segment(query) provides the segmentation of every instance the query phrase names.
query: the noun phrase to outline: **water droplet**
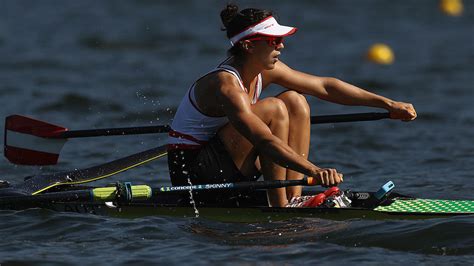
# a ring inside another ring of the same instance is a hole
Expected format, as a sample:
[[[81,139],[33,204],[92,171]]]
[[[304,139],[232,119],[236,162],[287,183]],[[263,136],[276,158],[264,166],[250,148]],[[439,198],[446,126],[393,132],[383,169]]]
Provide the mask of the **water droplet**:
[[[195,201],[194,201],[192,192],[193,188],[192,186],[193,186],[191,181],[189,177],[187,180],[188,180],[189,187],[190,203],[191,204],[193,205],[195,216],[195,218],[199,218],[199,212],[196,206]]]

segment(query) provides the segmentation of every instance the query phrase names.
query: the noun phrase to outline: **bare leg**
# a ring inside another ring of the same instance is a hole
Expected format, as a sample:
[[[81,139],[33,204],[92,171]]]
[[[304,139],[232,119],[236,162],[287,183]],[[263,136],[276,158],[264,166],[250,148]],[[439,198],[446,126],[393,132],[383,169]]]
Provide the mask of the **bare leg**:
[[[244,137],[229,123],[221,129],[218,134],[226,149],[243,175],[250,176],[257,172],[256,162],[258,157],[265,180],[286,180],[287,170],[273,162],[263,154],[259,156],[251,143]],[[273,134],[282,140],[283,142],[288,143],[288,138],[289,122],[288,111],[284,102],[276,97],[270,97],[262,100],[252,106],[252,110],[262,121],[268,125]],[[271,206],[285,206],[288,202],[286,188],[268,189],[268,199]]]
[[[307,159],[308,158],[310,139],[310,108],[304,96],[294,91],[288,91],[276,96],[284,102],[287,108],[289,116],[289,130],[288,145],[296,152]],[[301,196],[302,190],[302,186],[286,187],[286,194],[288,199],[297,196]],[[289,169],[287,169],[286,180],[296,180],[301,179],[305,176],[303,174]]]

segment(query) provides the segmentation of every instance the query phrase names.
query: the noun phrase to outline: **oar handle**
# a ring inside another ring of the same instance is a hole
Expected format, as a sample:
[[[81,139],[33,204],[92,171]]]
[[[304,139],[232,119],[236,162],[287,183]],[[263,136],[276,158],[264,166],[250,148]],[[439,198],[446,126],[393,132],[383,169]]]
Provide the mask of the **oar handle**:
[[[390,114],[387,112],[370,112],[368,113],[360,113],[348,114],[334,115],[312,116],[311,119],[311,124],[336,123],[347,122],[369,121],[378,120],[389,118],[390,118]]]

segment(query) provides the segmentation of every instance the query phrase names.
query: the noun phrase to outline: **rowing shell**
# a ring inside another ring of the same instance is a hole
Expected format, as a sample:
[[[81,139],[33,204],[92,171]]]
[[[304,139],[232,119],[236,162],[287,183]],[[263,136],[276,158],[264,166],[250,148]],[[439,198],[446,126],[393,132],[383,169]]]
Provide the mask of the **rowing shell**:
[[[148,216],[196,217],[196,209],[199,212],[199,217],[224,222],[264,222],[290,219],[295,218],[319,218],[335,220],[360,219],[421,219],[442,218],[454,216],[474,214],[474,201],[468,200],[452,200],[418,199],[401,195],[397,193],[392,193],[382,202],[374,201],[374,193],[368,192],[351,192],[352,208],[293,208],[267,207],[266,193],[260,189],[251,193],[243,194],[228,193],[210,197],[208,193],[202,194],[194,192],[194,199],[197,205],[195,209],[190,203],[189,193],[166,193],[154,195],[152,199],[136,200],[118,205],[111,202],[63,201],[28,201],[4,203],[0,204],[0,209],[12,209],[19,210],[31,208],[43,208],[61,212],[74,212],[125,218],[136,218]]]

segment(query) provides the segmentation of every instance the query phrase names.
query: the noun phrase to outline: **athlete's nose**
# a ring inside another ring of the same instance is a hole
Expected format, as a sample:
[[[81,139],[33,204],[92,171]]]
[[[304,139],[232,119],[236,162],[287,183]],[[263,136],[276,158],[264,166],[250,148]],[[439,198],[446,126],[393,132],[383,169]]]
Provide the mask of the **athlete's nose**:
[[[281,43],[276,46],[275,49],[276,50],[280,50],[284,48],[284,45],[282,41]]]

